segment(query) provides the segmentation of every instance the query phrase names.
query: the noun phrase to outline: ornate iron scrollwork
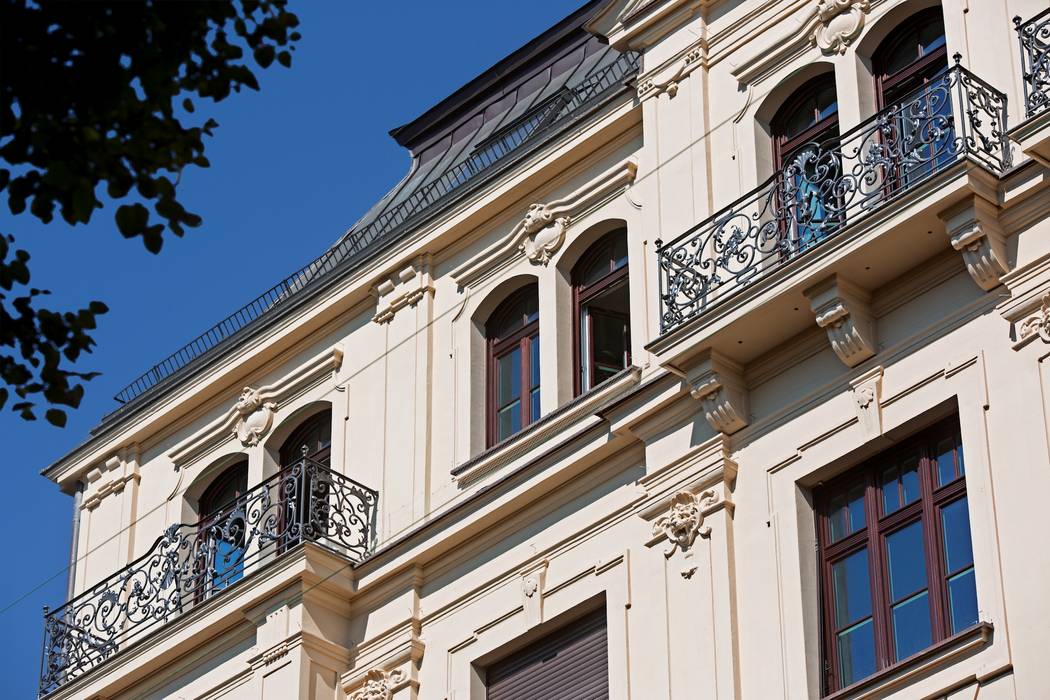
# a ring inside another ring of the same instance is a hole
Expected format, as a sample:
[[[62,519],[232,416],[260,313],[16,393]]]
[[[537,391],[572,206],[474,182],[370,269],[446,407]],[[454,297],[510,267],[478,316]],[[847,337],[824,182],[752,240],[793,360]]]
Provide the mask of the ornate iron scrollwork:
[[[1013,18],[1020,46],[1022,74],[1025,96],[1025,115],[1029,117],[1046,108],[1050,103],[1050,8],[1024,22],[1018,17]]]
[[[809,144],[767,182],[668,244],[658,243],[657,255],[661,279],[661,333],[668,332],[713,307],[756,279],[803,255],[851,224],[965,156],[1000,174],[1010,166],[1010,152],[1005,134],[1006,96],[960,66],[957,62],[908,98],[884,110],[847,132],[825,141]]]
[[[144,556],[98,583],[54,611],[45,611],[44,642],[40,689],[41,696],[86,673],[132,643],[156,625],[166,623],[192,607],[198,605],[305,540],[316,543],[357,562],[369,554],[375,541],[378,493],[304,456],[219,510],[218,514],[194,524],[172,524]]]

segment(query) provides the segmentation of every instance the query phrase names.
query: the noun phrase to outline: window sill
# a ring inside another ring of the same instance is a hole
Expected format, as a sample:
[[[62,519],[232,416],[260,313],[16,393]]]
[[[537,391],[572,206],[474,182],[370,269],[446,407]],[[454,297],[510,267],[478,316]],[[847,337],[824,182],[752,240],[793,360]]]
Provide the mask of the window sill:
[[[823,700],[859,700],[883,696],[887,692],[913,681],[917,678],[945,667],[960,657],[978,650],[990,643],[993,630],[992,623],[981,622],[974,627],[954,635],[845,688],[823,697]]]
[[[539,441],[545,440],[554,434],[576,424],[587,415],[592,415],[609,402],[618,398],[637,384],[641,375],[640,367],[631,366],[584,394],[564,405],[522,430],[476,456],[453,470],[451,474],[460,486],[465,486],[496,470],[527,451]]]

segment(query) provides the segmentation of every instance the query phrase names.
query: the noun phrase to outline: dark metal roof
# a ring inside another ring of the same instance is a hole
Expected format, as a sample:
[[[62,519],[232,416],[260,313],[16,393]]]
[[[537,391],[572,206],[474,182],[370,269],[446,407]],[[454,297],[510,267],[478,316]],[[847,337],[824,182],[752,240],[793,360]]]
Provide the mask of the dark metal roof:
[[[326,286],[334,270],[355,269],[389,244],[509,167],[622,91],[626,80],[638,70],[638,55],[618,53],[582,28],[596,3],[591,2],[512,54],[413,121],[390,132],[397,140],[413,152],[411,173],[372,208],[325,253],[281,281],[148,370],[114,396],[123,406],[103,418],[103,424],[124,415],[161,384],[169,387],[221,345],[231,347],[262,319],[276,316],[276,310],[299,306],[289,301],[304,301],[304,289]]]

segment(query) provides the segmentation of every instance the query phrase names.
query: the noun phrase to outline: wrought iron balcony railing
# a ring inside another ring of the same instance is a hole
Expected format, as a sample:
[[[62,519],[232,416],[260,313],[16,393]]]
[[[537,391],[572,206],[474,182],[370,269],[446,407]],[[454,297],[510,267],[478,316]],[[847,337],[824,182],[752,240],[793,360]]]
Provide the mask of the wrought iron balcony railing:
[[[805,254],[885,204],[964,157],[998,174],[1009,168],[1011,155],[1006,133],[1006,96],[959,65],[958,54],[955,63],[918,91],[847,132],[803,148],[793,160],[757,188],[669,243],[656,242],[660,279],[661,333],[667,332],[704,313],[763,276]]]
[[[1046,108],[1050,103],[1050,8],[1023,22],[1019,16],[1013,19],[1018,36],[1021,56],[1021,66],[1025,99],[1025,116],[1030,117]]]
[[[356,562],[368,555],[375,542],[378,493],[304,456],[201,522],[171,525],[144,556],[98,583],[54,611],[45,610],[43,653],[39,690],[41,697],[92,670],[154,629],[174,619],[306,541],[321,545]]]

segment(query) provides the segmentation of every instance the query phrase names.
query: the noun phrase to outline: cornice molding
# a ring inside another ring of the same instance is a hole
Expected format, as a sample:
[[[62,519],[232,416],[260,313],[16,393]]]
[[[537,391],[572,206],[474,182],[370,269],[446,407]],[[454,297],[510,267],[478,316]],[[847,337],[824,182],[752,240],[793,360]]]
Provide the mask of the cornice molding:
[[[612,46],[621,51],[628,49],[642,50],[659,42],[703,7],[715,4],[718,0],[615,0],[597,11],[592,19],[584,26],[594,34],[605,37]]]
[[[530,205],[521,220],[516,223],[508,236],[452,272],[451,276],[460,289],[470,287],[497,270],[503,264],[513,259],[516,254],[523,254],[534,264],[547,265],[561,247],[574,216],[581,211],[628,189],[634,182],[637,172],[637,158],[630,157],[607,169],[564,197],[547,202]]]
[[[256,445],[267,434],[272,424],[273,415],[281,405],[293,399],[334,374],[340,368],[343,357],[342,345],[336,345],[315,356],[276,382],[259,388],[245,387],[238,398],[224,414],[170,450],[168,454],[176,471],[188,466],[204,455],[235,437],[245,446]]]

